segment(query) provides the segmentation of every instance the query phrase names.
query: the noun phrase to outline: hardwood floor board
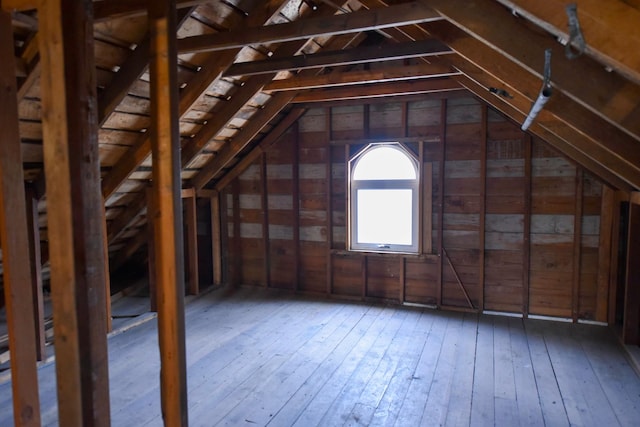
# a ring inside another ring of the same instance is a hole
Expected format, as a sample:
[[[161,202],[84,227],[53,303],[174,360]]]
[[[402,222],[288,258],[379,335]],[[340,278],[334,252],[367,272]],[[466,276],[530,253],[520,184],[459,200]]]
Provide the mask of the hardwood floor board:
[[[464,316],[459,338],[458,349],[455,362],[455,368],[451,393],[447,407],[447,411],[445,421],[445,426],[468,426],[470,422],[476,351],[476,347],[478,328],[478,315],[466,313]]]
[[[524,330],[523,320],[519,318],[509,318],[509,324],[511,348],[513,356],[513,364],[518,414],[518,418],[521,424],[534,426],[537,425],[544,425],[544,419],[542,413],[541,405],[528,344]]]
[[[318,396],[326,395],[321,393],[325,385],[342,365],[350,354],[355,351],[357,346],[367,334],[372,333],[374,322],[385,310],[380,307],[370,307],[359,321],[353,325],[347,336],[330,353],[299,388],[291,395],[289,399],[267,425],[274,426],[286,426],[294,424],[312,401]]]
[[[389,389],[394,378],[398,378],[396,374],[403,375],[397,371],[400,361],[410,359],[411,343],[415,336],[415,331],[422,314],[416,310],[407,310],[407,315],[372,375],[360,394],[358,400],[345,421],[344,426],[366,426],[370,425],[375,412],[380,406],[385,395],[387,396],[386,402],[397,397],[394,389]],[[396,379],[393,385],[398,384]]]
[[[385,307],[376,318],[366,334],[361,338],[325,384],[321,388],[314,399],[309,403],[301,414],[294,422],[294,426],[306,427],[314,425],[319,425],[323,417],[332,405],[362,361],[381,335],[390,319],[396,312],[394,308]]]
[[[579,343],[574,337],[571,330],[573,325],[559,324],[554,327],[545,329],[545,339],[567,413],[571,425],[598,426],[608,426],[619,425],[618,421],[584,353]]]
[[[371,427],[393,425],[401,411],[402,405],[407,396],[408,391],[415,374],[418,363],[435,317],[423,310],[412,334],[406,336],[406,344],[404,354],[400,355],[400,359],[394,373],[381,401],[376,408],[370,423]]]
[[[262,288],[218,289],[191,301],[186,305],[187,375],[190,426],[236,425],[241,426],[307,426],[362,425],[375,426],[458,425],[635,426],[640,418],[640,380],[611,330],[599,326],[436,311],[423,309],[315,299]],[[109,349],[112,425],[119,427],[162,426],[159,385],[159,361],[155,318],[119,334],[109,336]],[[54,362],[39,367],[42,426],[58,426]],[[0,382],[0,426],[12,426],[11,381]]]
[[[581,328],[583,333],[579,335],[581,345],[598,380],[618,420],[621,425],[635,425],[640,419],[640,404],[637,399],[640,394],[640,385],[635,372],[623,355],[616,351],[617,339],[612,336],[608,328],[603,327],[598,329],[588,328]]]
[[[498,316],[494,320],[494,388],[495,422],[504,425],[514,425],[518,424],[518,414],[517,399],[512,355],[508,321],[507,318]]]
[[[443,341],[441,345],[442,348],[436,364],[424,411],[421,422],[422,426],[444,425],[445,417],[453,385],[453,375],[456,367],[455,364],[458,343],[463,321],[463,314],[459,313],[451,313],[448,317],[448,321]]]
[[[476,350],[475,355],[476,359],[473,379],[472,402],[471,410],[470,425],[480,427],[494,425],[495,421],[494,406],[494,358],[493,325],[494,316],[480,316],[478,320],[478,332],[476,342]]]
[[[441,351],[446,329],[449,319],[454,314],[448,313],[444,313],[434,312],[429,314],[433,321],[424,345],[415,371],[407,393],[402,405],[401,410],[394,425],[401,427],[419,425],[421,421]]]
[[[320,424],[333,426],[342,425],[346,421],[351,410],[358,401],[359,397],[365,389],[375,372],[396,335],[404,322],[408,312],[405,310],[395,309],[394,313],[382,332],[377,338],[373,345],[360,361],[357,367],[351,374],[347,382],[321,420]]]
[[[537,320],[527,320],[525,324],[525,332],[535,377],[538,394],[544,421],[546,425],[553,426],[569,426],[569,421],[567,413],[563,404],[563,400],[552,364],[544,337],[544,330],[543,325],[545,321]]]
[[[341,311],[326,322],[322,328],[291,355],[280,368],[273,372],[268,380],[261,383],[230,412],[224,418],[220,424],[234,426],[245,420],[251,424],[266,425],[290,397],[311,375],[317,366],[321,364],[348,334],[353,324],[358,322],[367,311],[345,306]]]

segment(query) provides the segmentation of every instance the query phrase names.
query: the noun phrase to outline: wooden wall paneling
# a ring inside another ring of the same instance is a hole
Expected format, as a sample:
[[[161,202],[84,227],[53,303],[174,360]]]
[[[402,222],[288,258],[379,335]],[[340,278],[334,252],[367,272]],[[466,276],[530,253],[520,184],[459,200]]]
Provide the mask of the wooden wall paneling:
[[[223,260],[222,259],[222,231],[220,193],[216,191],[210,198],[211,216],[212,253],[213,279],[213,286],[220,286],[223,280],[222,269]]]
[[[188,426],[184,304],[184,252],[182,231],[181,180],[180,174],[181,168],[178,103],[178,97],[175,0],[149,2],[148,11],[151,40],[150,78],[151,100],[151,122],[150,133],[152,150],[153,174],[154,211],[147,216],[154,222],[157,262],[156,278],[158,285],[158,327],[161,368],[160,377],[162,413],[165,425],[176,426]]]
[[[3,59],[0,69],[0,122],[4,138],[0,146],[0,234],[4,271],[4,288],[9,339],[14,421],[16,426],[40,426],[40,409],[38,389],[38,378],[36,366],[37,352],[37,338],[33,297],[33,279],[30,264],[27,260],[36,261],[30,256],[29,239],[29,230],[26,218],[33,215],[33,209],[28,213],[25,203],[25,196],[18,114],[14,45],[10,13],[0,10],[0,55]]]
[[[440,135],[438,170],[439,175],[438,180],[439,185],[438,192],[438,230],[437,239],[438,255],[440,259],[438,276],[437,299],[437,306],[442,306],[443,300],[442,296],[444,261],[443,250],[443,242],[444,190],[444,181],[446,157],[446,140],[447,134],[446,130],[447,108],[447,99],[441,100],[440,123],[439,133]]]
[[[270,279],[271,275],[270,274],[271,269],[269,245],[269,219],[268,200],[267,177],[267,156],[264,152],[261,157],[260,168],[260,180],[262,223],[262,238],[263,260],[263,284],[266,288],[271,286]]]
[[[331,117],[330,108],[325,107],[325,118],[326,136],[325,141],[326,163],[326,178],[325,182],[326,202],[326,225],[327,244],[326,251],[326,295],[332,295],[332,285],[333,267],[332,258],[333,236],[333,210],[332,195],[333,179],[332,174],[331,137]]]
[[[640,345],[640,265],[637,261],[640,257],[640,204],[632,199],[630,202],[629,213],[628,243],[627,252],[627,266],[625,287],[624,308],[623,333],[623,340],[625,344]]]
[[[487,173],[487,150],[488,128],[488,112],[487,105],[483,103],[481,109],[481,124],[480,155],[480,198],[479,221],[479,260],[478,265],[479,269],[478,276],[478,308],[481,313],[484,309],[485,269],[485,230],[486,208],[486,189],[487,183],[486,179]]]
[[[398,278],[399,284],[399,301],[401,304],[405,302],[406,282],[406,257],[399,257],[399,274]]]
[[[523,279],[522,312],[524,317],[528,317],[529,311],[530,277],[530,263],[531,259],[530,255],[531,243],[531,196],[532,174],[532,137],[528,134],[523,134],[524,154],[524,192],[523,245],[522,257],[523,269]]]
[[[42,264],[40,234],[39,224],[38,201],[36,197],[35,191],[31,185],[25,186],[26,200],[26,215],[28,231],[32,292],[33,309],[36,350],[36,357],[39,362],[46,358],[46,344],[44,318],[44,298],[42,284]]]
[[[186,256],[188,264],[186,269],[187,285],[187,291],[189,295],[196,295],[200,293],[199,284],[199,275],[197,227],[197,217],[196,194],[193,188],[182,190],[182,202],[184,206],[186,229],[187,236],[185,240],[186,246]]]
[[[573,261],[572,299],[572,318],[575,323],[579,317],[580,306],[581,270],[581,252],[583,201],[583,191],[584,173],[581,167],[576,167],[576,180],[575,203],[574,224]]]
[[[148,270],[149,292],[150,312],[157,312],[158,308],[157,301],[156,256],[156,243],[154,238],[155,234],[154,229],[154,222],[150,215],[157,210],[152,206],[154,198],[152,185],[148,185],[146,188],[147,216],[147,249]]]

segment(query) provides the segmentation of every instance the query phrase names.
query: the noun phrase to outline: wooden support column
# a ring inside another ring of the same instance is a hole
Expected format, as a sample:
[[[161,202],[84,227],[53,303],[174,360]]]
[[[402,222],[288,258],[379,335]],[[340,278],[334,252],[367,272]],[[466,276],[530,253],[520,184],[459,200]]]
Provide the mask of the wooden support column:
[[[487,151],[488,129],[488,109],[486,103],[481,106],[482,111],[481,118],[482,122],[480,156],[480,197],[479,220],[479,238],[478,285],[478,307],[480,312],[484,311],[485,281],[485,233],[486,211],[486,190],[487,184],[486,180],[487,172]]]
[[[39,22],[39,43],[42,66],[41,84],[43,115],[43,148],[47,188],[49,251],[50,255],[56,362],[59,424],[66,426],[110,426],[109,385],[105,303],[106,276],[104,258],[103,225],[103,201],[100,190],[100,177],[97,126],[92,1],[48,0],[40,3],[38,12]]]
[[[184,304],[184,254],[182,230],[180,137],[179,132],[176,32],[176,9],[175,0],[149,2],[149,29],[151,37],[150,85],[151,93],[151,125],[150,129],[153,167],[153,211],[147,215],[154,224],[157,261],[156,266],[158,322],[161,368],[161,394],[162,412],[165,426],[188,426]]]
[[[583,180],[584,174],[581,167],[576,166],[576,196],[575,203],[574,226],[573,259],[573,275],[572,298],[572,318],[574,322],[578,321],[580,305],[581,259],[582,229],[583,201]]]
[[[45,345],[46,343],[44,321],[44,308],[42,282],[42,272],[41,251],[38,208],[38,200],[32,187],[27,185],[26,190],[26,215],[28,231],[32,290],[32,297],[34,314],[36,345],[36,356],[38,361],[43,361],[46,357]]]
[[[597,291],[595,321],[607,322],[608,318],[607,314],[609,301],[609,292],[610,286],[615,286],[615,284],[609,282],[612,267],[611,260],[611,256],[612,250],[617,252],[617,246],[612,246],[613,236],[618,230],[613,228],[614,222],[614,215],[618,214],[615,202],[615,193],[613,189],[604,183],[602,189],[602,196],[600,218],[599,243],[598,254],[598,270]]]
[[[241,191],[239,179],[236,178],[233,182],[232,187],[233,225],[233,252],[234,256],[233,261],[233,284],[237,286],[242,285],[242,267],[241,238],[241,226],[240,203],[240,191]]]
[[[157,289],[156,268],[157,270],[156,261],[156,243],[154,237],[154,222],[150,215],[155,209],[153,206],[153,189],[151,185],[146,188],[147,216],[147,227],[148,271],[149,290],[150,310],[152,312],[157,312]]]
[[[325,108],[325,117],[326,123],[325,128],[326,132],[325,139],[326,161],[326,180],[325,184],[327,213],[326,218],[327,241],[326,258],[326,294],[331,296],[332,290],[333,265],[332,260],[333,234],[333,214],[332,191],[333,186],[332,167],[332,154],[331,139],[332,129],[330,108]]]
[[[526,133],[523,137],[524,151],[524,207],[523,230],[523,247],[522,256],[523,274],[522,278],[523,282],[522,311],[524,318],[528,317],[529,313],[530,267],[531,235],[532,197],[532,139],[530,134]]]
[[[27,216],[32,214],[26,210],[18,114],[15,59],[11,15],[0,9],[0,58],[4,58],[0,65],[0,129],[2,129],[2,140],[0,144],[0,242],[2,249],[4,272],[4,287],[11,359],[12,389],[14,421],[16,426],[40,426],[40,415],[37,372],[36,368],[37,350],[36,343],[37,337],[34,320],[32,277],[29,263],[25,261],[30,259]]]
[[[293,246],[294,258],[293,262],[294,274],[294,290],[299,291],[300,269],[300,185],[299,180],[300,174],[299,161],[300,157],[299,148],[300,143],[299,124],[297,120],[293,125],[293,134],[294,134],[292,146],[293,152],[292,163],[292,208],[293,226]]]
[[[623,340],[625,344],[629,344],[640,345],[640,263],[637,262],[640,257],[640,198],[638,193],[632,193],[629,205],[629,224],[628,231],[627,264],[624,303],[623,336]]]
[[[102,197],[102,215],[101,219],[103,246],[103,257],[105,277],[104,293],[105,311],[106,331],[111,332],[113,328],[112,324],[111,297],[110,274],[110,266],[108,242],[108,237],[106,214],[106,200]]]
[[[270,287],[270,259],[269,236],[269,219],[268,198],[267,175],[267,157],[266,152],[263,152],[260,162],[261,186],[260,185],[261,197],[262,225],[263,257],[263,279],[265,287]]]
[[[222,238],[220,193],[216,191],[215,194],[210,197],[211,217],[212,250],[213,282],[214,287],[222,284]]]
[[[441,104],[440,131],[440,153],[438,173],[438,231],[437,242],[439,260],[438,269],[437,298],[437,305],[442,307],[442,296],[443,274],[444,264],[445,260],[443,254],[443,229],[444,201],[444,181],[445,177],[444,173],[446,157],[446,129],[447,107],[447,99],[442,99]]]
[[[198,255],[197,224],[197,202],[195,189],[191,188],[190,189],[182,190],[182,194],[185,208],[185,217],[187,238],[186,240],[187,246],[186,250],[187,254],[188,266],[187,272],[188,282],[187,291],[189,295],[198,295],[200,291],[199,286]]]

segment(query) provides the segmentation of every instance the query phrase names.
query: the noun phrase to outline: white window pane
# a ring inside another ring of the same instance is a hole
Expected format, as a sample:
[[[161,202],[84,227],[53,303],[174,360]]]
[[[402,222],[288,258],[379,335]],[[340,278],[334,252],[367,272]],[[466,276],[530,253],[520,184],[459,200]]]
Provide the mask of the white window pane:
[[[357,223],[356,237],[357,243],[408,245],[412,245],[412,189],[393,190],[360,189],[357,192]]]
[[[386,146],[383,146],[372,149],[367,152],[358,160],[353,173],[353,180],[394,180],[417,179],[417,173],[413,163],[408,155],[398,149]]]

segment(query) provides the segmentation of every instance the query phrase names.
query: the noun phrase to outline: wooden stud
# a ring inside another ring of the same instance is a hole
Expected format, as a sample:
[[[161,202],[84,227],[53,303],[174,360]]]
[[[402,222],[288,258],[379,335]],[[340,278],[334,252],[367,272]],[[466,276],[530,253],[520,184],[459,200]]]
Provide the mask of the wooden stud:
[[[293,262],[294,276],[294,290],[299,291],[300,271],[300,181],[300,170],[299,166],[300,152],[300,136],[299,123],[297,120],[293,125],[293,140],[292,147],[293,151],[292,164],[292,202],[293,232],[294,258]]]
[[[574,222],[573,260],[573,274],[572,297],[572,318],[574,322],[578,321],[580,305],[581,259],[582,229],[583,199],[583,188],[584,174],[582,168],[576,166],[576,186],[575,199]]]
[[[106,208],[106,201],[102,198],[101,208],[102,206],[101,215],[101,227],[103,247],[104,277],[104,296],[106,331],[111,332],[113,327],[112,322],[111,292],[110,279],[110,265],[108,241],[107,237],[108,233],[107,229]]]
[[[614,217],[617,213],[615,209],[615,192],[608,185],[603,185],[600,218],[600,222],[598,256],[598,268],[597,291],[595,321],[606,322],[608,319],[607,310],[608,312],[609,289],[616,284],[609,282],[611,271],[611,255],[612,251],[617,251],[617,247],[612,247],[613,235],[617,230],[613,228],[614,222]]]
[[[36,356],[38,361],[43,361],[46,357],[45,343],[46,344],[44,321],[44,307],[42,283],[42,272],[41,249],[38,206],[38,200],[35,195],[35,191],[31,185],[25,187],[26,199],[26,213],[28,232],[32,288],[32,295],[35,327],[36,349]]]
[[[612,230],[611,241],[610,262],[611,268],[608,282],[609,286],[608,313],[608,323],[612,326],[616,324],[616,314],[618,291],[618,285],[619,279],[618,275],[619,263],[619,251],[621,227],[621,191],[615,191],[614,193]]]
[[[150,215],[155,209],[152,204],[153,202],[153,189],[150,184],[146,189],[146,195],[145,199],[147,204],[147,253],[148,271],[150,312],[157,312],[158,308],[157,303],[157,283],[156,272],[157,268],[156,263],[156,243],[154,237],[154,222]]]
[[[438,306],[442,306],[442,294],[444,261],[443,250],[443,229],[444,201],[444,182],[445,178],[444,173],[446,157],[446,135],[447,99],[442,99],[441,104],[440,127],[439,131],[440,141],[440,153],[438,173],[439,173],[438,190],[438,234],[437,241],[438,253],[440,260],[438,267],[437,302]]]
[[[222,283],[222,240],[221,213],[220,194],[217,192],[210,197],[211,215],[212,250],[213,264],[213,286],[220,286]]]
[[[267,180],[267,157],[266,152],[261,156],[260,167],[261,181],[260,185],[261,197],[262,223],[262,234],[263,256],[263,278],[264,286],[268,288],[271,286],[270,281],[270,264],[269,225],[268,195]]]
[[[332,131],[330,108],[325,108],[325,132],[326,168],[326,178],[325,185],[327,214],[326,217],[327,243],[326,254],[326,294],[331,296],[332,292],[333,261],[332,257],[333,239],[333,211],[332,190],[333,186],[332,167],[332,160],[330,138]]]
[[[49,251],[50,255],[56,362],[59,423],[65,426],[110,426],[109,381],[107,357],[105,300],[106,278],[104,258],[103,225],[103,202],[100,192],[100,178],[97,127],[92,9],[91,1],[52,0],[39,3],[39,44],[42,66],[41,86],[43,110],[43,147],[47,187]]]
[[[629,222],[628,235],[627,258],[627,265],[625,285],[624,308],[623,333],[623,340],[625,344],[640,345],[640,286],[637,285],[640,281],[640,265],[637,261],[640,256],[640,205],[635,203],[630,202],[629,209]]]
[[[488,109],[486,104],[482,104],[481,123],[482,131],[481,129],[480,152],[480,191],[479,232],[479,260],[478,281],[479,285],[478,290],[478,308],[481,313],[484,309],[485,283],[485,257],[486,253],[485,244],[486,203],[487,179],[487,151],[488,129]]]
[[[362,267],[361,276],[362,280],[361,287],[361,299],[364,301],[368,295],[368,258],[366,254],[363,254],[361,260],[361,269]]]
[[[30,256],[29,237],[29,229],[26,218],[33,215],[33,208],[30,213],[26,210],[18,111],[13,37],[11,15],[0,9],[0,57],[4,59],[0,65],[0,127],[3,133],[3,140],[0,146],[0,239],[2,250],[5,300],[10,347],[14,421],[16,426],[40,426],[40,413],[36,362],[38,350],[36,346],[37,339],[34,308],[33,281],[39,279],[33,276],[28,260],[37,261]]]
[[[184,255],[182,229],[180,143],[178,117],[178,99],[175,0],[150,2],[148,6],[151,60],[150,64],[151,118],[150,136],[152,143],[154,211],[147,215],[154,224],[154,237],[157,257],[156,268],[158,315],[158,326],[161,366],[161,400],[164,423],[168,426],[188,426],[185,341],[184,298]]]
[[[524,204],[523,247],[522,259],[523,267],[523,279],[522,311],[524,318],[528,317],[529,311],[530,272],[531,233],[532,199],[532,139],[530,135],[526,133],[523,134],[524,156]]]
[[[237,178],[233,182],[232,186],[233,226],[233,243],[232,241],[233,249],[233,283],[236,287],[242,284],[242,267],[241,238],[241,230],[240,199],[240,184]]]
[[[185,206],[185,217],[187,238],[186,241],[186,249],[188,264],[187,272],[188,282],[187,290],[189,295],[196,295],[200,293],[199,284],[198,257],[197,221],[197,201],[195,191],[191,191],[191,194],[187,197],[182,198]]]
[[[433,175],[433,162],[423,163],[423,189],[421,192],[423,198],[422,209],[422,247],[421,252],[424,254],[432,254],[433,252],[432,234],[433,224],[433,199],[432,195],[433,191],[432,185]],[[425,143],[421,142],[422,146]]]
[[[400,257],[399,260],[399,300],[400,304],[405,303],[406,281],[406,257]]]
[[[426,237],[427,219],[425,215],[426,207],[427,203],[431,205],[431,200],[426,201],[425,189],[426,185],[425,179],[424,148],[424,142],[420,141],[418,144],[418,158],[419,170],[421,174],[419,177],[418,188],[418,199],[419,203],[418,210],[418,219],[417,224],[419,224],[418,240],[418,253],[424,253],[425,243],[424,241]],[[403,116],[406,116],[406,102],[403,109]],[[430,219],[428,222],[430,228]]]

